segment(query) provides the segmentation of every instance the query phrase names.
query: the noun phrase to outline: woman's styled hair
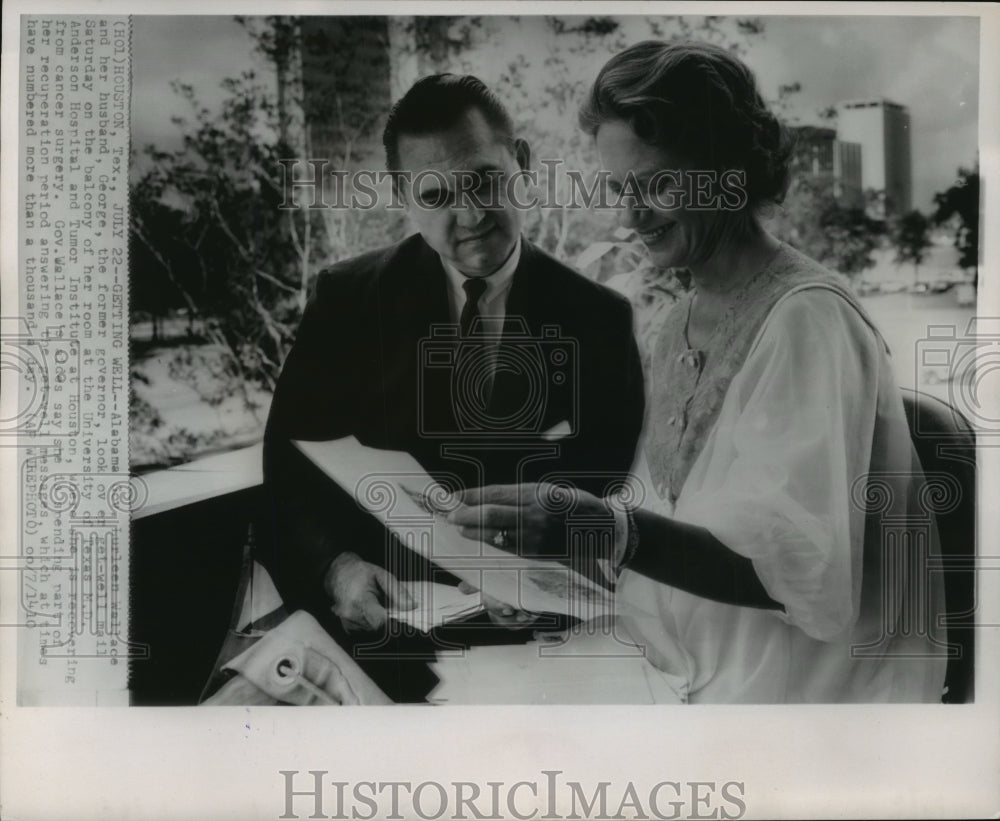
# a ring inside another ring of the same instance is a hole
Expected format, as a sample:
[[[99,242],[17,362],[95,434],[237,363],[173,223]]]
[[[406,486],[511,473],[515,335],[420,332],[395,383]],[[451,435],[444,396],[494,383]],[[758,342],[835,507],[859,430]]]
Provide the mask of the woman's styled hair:
[[[717,171],[740,170],[746,173],[747,208],[751,210],[768,203],[780,203],[788,189],[792,141],[787,131],[769,109],[760,95],[753,73],[741,61],[722,48],[707,43],[689,42],[670,44],[660,41],[643,41],[612,57],[600,71],[578,116],[582,130],[593,136],[603,123],[614,120],[627,122],[641,140],[677,153],[694,168]]]

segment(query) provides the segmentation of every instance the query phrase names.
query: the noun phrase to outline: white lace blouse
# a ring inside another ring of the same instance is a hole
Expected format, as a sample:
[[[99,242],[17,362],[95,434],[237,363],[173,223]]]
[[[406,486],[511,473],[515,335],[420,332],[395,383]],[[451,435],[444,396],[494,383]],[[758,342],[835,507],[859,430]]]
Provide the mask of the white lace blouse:
[[[779,702],[937,702],[941,698],[945,669],[944,630],[935,624],[944,607],[941,574],[927,571],[927,555],[939,552],[935,527],[918,503],[923,481],[889,359],[875,332],[847,300],[827,288],[794,288],[774,305],[725,396],[718,416],[672,507],[647,483],[648,506],[682,521],[703,526],[732,550],[750,559],[768,594],[783,605],[783,611],[739,607],[708,600],[625,570],[617,588],[618,613],[630,636],[645,647],[648,659],[676,686],[682,699],[692,702],[770,703]]]

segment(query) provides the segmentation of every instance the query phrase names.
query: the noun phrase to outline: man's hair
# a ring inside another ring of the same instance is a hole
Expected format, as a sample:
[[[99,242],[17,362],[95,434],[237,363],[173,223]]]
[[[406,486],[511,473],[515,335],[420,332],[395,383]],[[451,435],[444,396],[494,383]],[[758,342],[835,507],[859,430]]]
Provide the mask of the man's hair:
[[[400,135],[421,136],[454,126],[462,116],[471,109],[478,109],[495,132],[512,148],[514,139],[514,128],[512,120],[502,101],[476,76],[444,73],[424,77],[417,81],[391,109],[383,132],[383,144],[385,149],[387,166],[390,171],[400,171],[398,147]]]

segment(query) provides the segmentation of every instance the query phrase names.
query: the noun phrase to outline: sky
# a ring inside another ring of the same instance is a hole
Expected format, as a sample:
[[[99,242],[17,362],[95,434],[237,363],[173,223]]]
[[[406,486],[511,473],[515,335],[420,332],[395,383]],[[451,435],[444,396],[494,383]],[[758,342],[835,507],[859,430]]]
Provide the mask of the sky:
[[[971,17],[781,17],[766,17],[764,35],[749,39],[745,59],[756,74],[765,98],[775,99],[779,86],[798,81],[803,89],[791,99],[787,115],[802,123],[819,123],[818,111],[843,100],[872,97],[892,100],[908,107],[911,115],[914,206],[929,211],[934,193],[949,187],[959,166],[974,164],[977,146],[979,46],[978,20]],[[264,68],[243,28],[229,17],[136,17],[134,30],[133,137],[136,146],[149,142],[176,148],[179,131],[170,118],[185,111],[169,89],[169,81],[175,78],[194,85],[203,104],[213,108],[222,97],[218,81],[250,67]]]
[[[969,166],[975,161],[978,136],[979,50],[978,21],[974,18],[786,18],[769,19],[762,41],[752,45],[746,57],[756,72],[767,97],[775,94],[780,83],[796,79],[804,85],[791,109],[806,122],[817,123],[816,111],[837,101],[881,96],[910,108],[914,207],[929,208],[934,193],[950,186],[960,163]]]

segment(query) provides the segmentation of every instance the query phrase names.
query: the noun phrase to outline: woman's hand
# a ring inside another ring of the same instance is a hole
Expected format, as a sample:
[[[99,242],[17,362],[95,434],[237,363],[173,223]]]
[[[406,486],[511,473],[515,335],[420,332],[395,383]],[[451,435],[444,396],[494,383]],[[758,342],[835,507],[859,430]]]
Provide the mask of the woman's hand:
[[[613,504],[581,490],[549,483],[527,483],[518,485],[496,485],[466,490],[459,495],[462,504],[449,515],[448,520],[459,526],[464,536],[491,544],[521,556],[562,561],[569,563],[612,557],[615,543],[615,518]]]

